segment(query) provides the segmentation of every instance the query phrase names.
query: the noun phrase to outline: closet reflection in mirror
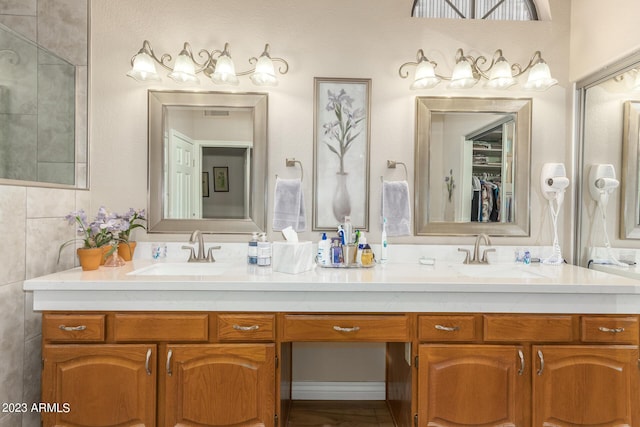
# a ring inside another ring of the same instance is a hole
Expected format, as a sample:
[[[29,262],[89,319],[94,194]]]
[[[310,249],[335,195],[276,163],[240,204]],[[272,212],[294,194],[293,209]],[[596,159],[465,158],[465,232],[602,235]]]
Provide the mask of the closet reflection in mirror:
[[[264,231],[266,225],[267,95],[257,93],[192,92],[169,91],[149,91],[149,209],[148,227],[150,232],[191,232],[196,229],[206,232],[225,233],[247,233]]]
[[[416,164],[417,177],[416,188],[416,234],[475,234],[481,232],[493,235],[528,235],[530,100],[485,99],[477,98],[430,98],[424,97],[417,100],[418,115],[417,119],[418,125]]]

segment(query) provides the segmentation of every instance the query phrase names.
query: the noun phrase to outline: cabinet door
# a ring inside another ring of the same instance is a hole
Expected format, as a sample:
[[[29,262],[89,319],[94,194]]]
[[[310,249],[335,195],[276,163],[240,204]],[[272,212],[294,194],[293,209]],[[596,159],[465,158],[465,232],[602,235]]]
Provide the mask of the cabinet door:
[[[57,406],[47,408],[42,411],[43,427],[55,426],[91,427],[98,426],[140,426],[151,427],[155,425],[156,401],[156,345],[45,345],[43,350],[44,368],[42,378],[42,398],[44,402]]]
[[[275,414],[275,391],[276,387],[275,372],[275,344],[196,344],[192,345],[167,345],[166,371],[163,375],[165,387],[165,425],[186,427],[195,426],[227,426],[242,427],[273,426]]]
[[[634,346],[533,346],[534,356],[537,360],[533,372],[533,427],[614,426],[620,427],[640,425],[639,410],[639,398],[638,349]]]
[[[525,379],[524,356],[522,349],[517,346],[457,345],[421,345],[419,352],[418,425],[423,427],[502,426],[524,426]]]

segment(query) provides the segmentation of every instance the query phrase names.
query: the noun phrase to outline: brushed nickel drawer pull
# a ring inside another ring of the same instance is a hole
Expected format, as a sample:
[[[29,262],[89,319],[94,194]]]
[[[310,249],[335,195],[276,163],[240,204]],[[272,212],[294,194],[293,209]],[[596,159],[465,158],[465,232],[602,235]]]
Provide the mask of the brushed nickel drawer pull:
[[[171,363],[172,354],[172,350],[170,349],[167,354],[166,371],[169,376],[172,376]]]
[[[87,329],[87,326],[83,325],[75,326],[71,326],[59,325],[59,329],[70,332],[75,331],[83,331]]]
[[[147,375],[151,376],[150,375],[152,374],[150,366],[150,359],[152,354],[152,350],[150,349],[147,350],[146,356],[145,367]]]
[[[248,332],[253,331],[257,331],[260,327],[259,325],[245,326],[235,324],[231,326],[234,328],[232,329],[239,331]]]
[[[333,326],[333,328],[335,331],[342,332],[357,332],[361,329],[360,328],[359,326],[347,327]]]
[[[542,375],[544,368],[544,359],[543,355],[542,350],[538,350],[537,353],[538,357],[540,361],[540,367],[537,371],[537,375],[540,376]]]
[[[455,332],[460,330],[460,328],[459,326],[449,327],[437,324],[433,327],[435,327],[435,329],[442,331],[451,332]]]
[[[519,349],[518,352],[518,354],[520,362],[520,368],[517,373],[519,376],[523,375],[525,368],[525,361],[523,351]]]
[[[625,329],[624,327],[612,328],[602,327],[602,326],[598,328],[601,332],[612,333],[620,333],[625,331]]]

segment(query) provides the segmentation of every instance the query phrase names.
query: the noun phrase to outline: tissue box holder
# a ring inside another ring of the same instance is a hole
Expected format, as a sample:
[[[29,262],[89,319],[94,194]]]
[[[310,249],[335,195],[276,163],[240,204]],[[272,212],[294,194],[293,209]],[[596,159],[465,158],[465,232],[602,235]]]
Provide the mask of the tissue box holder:
[[[272,270],[275,272],[280,272],[292,274],[296,274],[311,270],[313,265],[314,255],[311,241],[299,242],[294,243],[286,242],[273,242],[272,247]]]

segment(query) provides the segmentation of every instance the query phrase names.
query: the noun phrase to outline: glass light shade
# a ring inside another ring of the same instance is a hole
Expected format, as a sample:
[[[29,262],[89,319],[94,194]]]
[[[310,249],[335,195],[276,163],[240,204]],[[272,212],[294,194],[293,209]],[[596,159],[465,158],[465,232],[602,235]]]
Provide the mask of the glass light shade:
[[[440,80],[435,74],[435,69],[432,63],[423,59],[416,68],[414,82],[410,85],[410,89],[414,90],[419,89],[429,89],[434,87],[439,84]]]
[[[222,55],[217,58],[214,72],[211,76],[212,81],[217,84],[238,85],[239,81],[236,75],[235,71],[235,67],[233,62],[230,56],[226,55]]]
[[[133,65],[131,70],[127,74],[127,76],[131,77],[138,81],[144,82],[145,81],[161,81],[160,77],[157,73],[154,62],[151,56],[145,52],[139,52],[135,57],[133,61]]]
[[[517,79],[513,78],[511,71],[511,67],[507,60],[503,57],[499,57],[491,69],[488,82],[485,85],[485,87],[496,89],[506,89],[512,86],[517,83]]]
[[[195,67],[194,63],[187,52],[183,50],[176,59],[175,65],[172,72],[168,76],[175,81],[181,83],[199,83],[199,80],[196,76]]]
[[[255,70],[250,77],[250,78],[255,85],[262,86],[276,86],[278,83],[275,73],[275,70],[273,62],[269,56],[264,53],[258,60],[256,64]]]
[[[550,70],[548,66],[543,60],[534,65],[531,69],[529,73],[527,82],[524,86],[524,89],[529,90],[543,91],[558,83],[557,80],[552,78],[550,74]]]
[[[473,87],[477,83],[477,79],[473,76],[473,72],[470,64],[466,59],[462,59],[457,62],[453,70],[452,74],[451,81],[448,86],[449,88],[458,89],[465,89]]]

